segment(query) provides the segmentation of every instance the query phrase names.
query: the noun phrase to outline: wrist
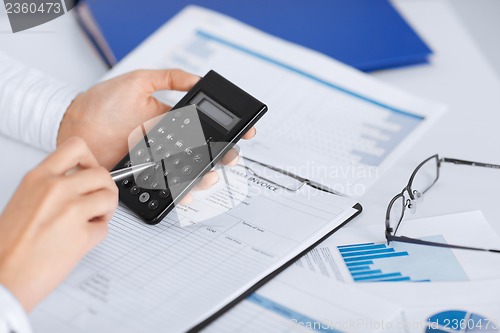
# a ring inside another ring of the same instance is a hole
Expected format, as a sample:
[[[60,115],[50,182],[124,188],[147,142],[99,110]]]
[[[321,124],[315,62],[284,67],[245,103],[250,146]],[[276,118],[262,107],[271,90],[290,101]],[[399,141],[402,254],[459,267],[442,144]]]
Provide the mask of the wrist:
[[[27,314],[34,306],[26,297],[30,292],[26,293],[27,286],[24,288],[20,287],[16,281],[20,280],[10,275],[12,274],[7,274],[4,272],[0,274],[0,286],[4,287],[20,305]],[[0,269],[4,270],[3,267]]]
[[[78,94],[72,101],[64,114],[59,126],[58,135],[57,134],[56,145],[57,147],[61,145],[64,141],[70,137],[75,135],[74,130],[79,121],[80,112],[79,111],[79,106],[81,98],[82,98],[82,94]]]

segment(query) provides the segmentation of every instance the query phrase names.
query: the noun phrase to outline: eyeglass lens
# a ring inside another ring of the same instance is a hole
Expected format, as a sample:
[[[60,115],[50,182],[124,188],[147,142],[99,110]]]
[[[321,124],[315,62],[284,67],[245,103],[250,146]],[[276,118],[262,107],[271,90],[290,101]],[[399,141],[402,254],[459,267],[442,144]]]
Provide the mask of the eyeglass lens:
[[[438,157],[432,157],[426,161],[415,171],[410,187],[413,196],[424,194],[436,181],[438,177]]]
[[[395,235],[396,232],[403,215],[405,201],[404,195],[401,195],[396,198],[391,207],[391,209],[389,215],[389,225],[392,230],[392,234]]]
[[[436,181],[438,177],[438,156],[430,158],[421,164],[413,173],[410,186],[410,190],[415,199],[426,192]],[[405,198],[406,190],[400,196],[395,199],[390,209],[389,216],[389,225],[392,230],[392,234],[395,235],[402,219],[403,218],[406,202],[409,198]]]

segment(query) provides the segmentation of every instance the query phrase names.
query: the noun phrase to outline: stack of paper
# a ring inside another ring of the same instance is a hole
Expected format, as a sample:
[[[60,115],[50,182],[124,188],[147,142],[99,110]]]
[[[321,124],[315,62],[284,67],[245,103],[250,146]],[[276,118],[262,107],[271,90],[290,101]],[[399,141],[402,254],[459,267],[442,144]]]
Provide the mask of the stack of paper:
[[[200,329],[253,291],[275,273],[342,225],[359,211],[352,199],[334,195],[306,186],[296,192],[284,190],[270,191],[260,185],[266,180],[254,182],[242,172],[226,172],[228,183],[202,195],[190,207],[181,207],[156,226],[144,225],[124,208],[119,208],[111,223],[109,238],[83,261],[64,284],[31,314],[36,332],[181,332],[191,328]],[[177,67],[202,75],[210,69],[214,69],[267,104],[270,110],[259,124],[259,136],[241,147],[244,155],[346,193],[359,194],[372,182],[440,116],[443,107],[380,84],[358,72],[322,55],[272,37],[221,15],[191,6],[162,28],[106,76],[115,76],[134,69]],[[312,282],[301,285],[302,276],[291,276],[287,273],[241,303],[247,316],[258,313],[266,321],[277,320],[276,331],[294,318],[287,311],[321,322],[340,323],[358,319],[369,323],[378,318],[390,320],[396,314],[392,304],[350,288],[342,289],[340,283],[330,285]],[[357,303],[361,299],[382,305],[371,313]],[[181,93],[167,92],[158,97],[174,105]],[[238,205],[228,209],[227,201],[238,195]],[[233,331],[223,321],[215,331]],[[232,312],[230,322],[246,316]],[[371,331],[370,326],[360,325],[358,331]],[[246,184],[248,191],[241,192],[237,184]],[[352,331],[351,327],[331,331]],[[291,329],[302,327],[294,322]],[[259,324],[249,319],[248,324]]]

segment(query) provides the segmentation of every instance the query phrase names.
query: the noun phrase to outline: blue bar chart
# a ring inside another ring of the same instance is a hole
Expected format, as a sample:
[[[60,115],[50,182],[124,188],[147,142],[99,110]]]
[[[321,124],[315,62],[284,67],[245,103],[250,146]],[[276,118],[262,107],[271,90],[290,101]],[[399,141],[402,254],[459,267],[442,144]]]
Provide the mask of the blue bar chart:
[[[467,280],[467,276],[451,251],[447,249],[434,250],[433,254],[429,253],[429,247],[411,244],[397,243],[389,245],[385,243],[377,243],[371,242],[365,243],[342,245],[336,247],[353,281],[358,283],[365,282],[398,282],[402,281],[411,282],[454,281],[462,281]],[[447,263],[447,270],[439,266],[439,263]]]

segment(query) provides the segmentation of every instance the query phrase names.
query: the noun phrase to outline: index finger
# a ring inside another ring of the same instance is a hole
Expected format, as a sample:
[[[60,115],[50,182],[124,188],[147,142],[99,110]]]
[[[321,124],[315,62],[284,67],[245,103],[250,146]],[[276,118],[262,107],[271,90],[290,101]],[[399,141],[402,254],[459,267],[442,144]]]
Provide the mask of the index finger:
[[[84,140],[78,137],[72,137],[59,146],[57,150],[47,157],[39,166],[54,174],[61,175],[65,174],[70,170],[76,167],[79,167],[83,169],[95,167],[99,166],[98,162],[88,147]]]

